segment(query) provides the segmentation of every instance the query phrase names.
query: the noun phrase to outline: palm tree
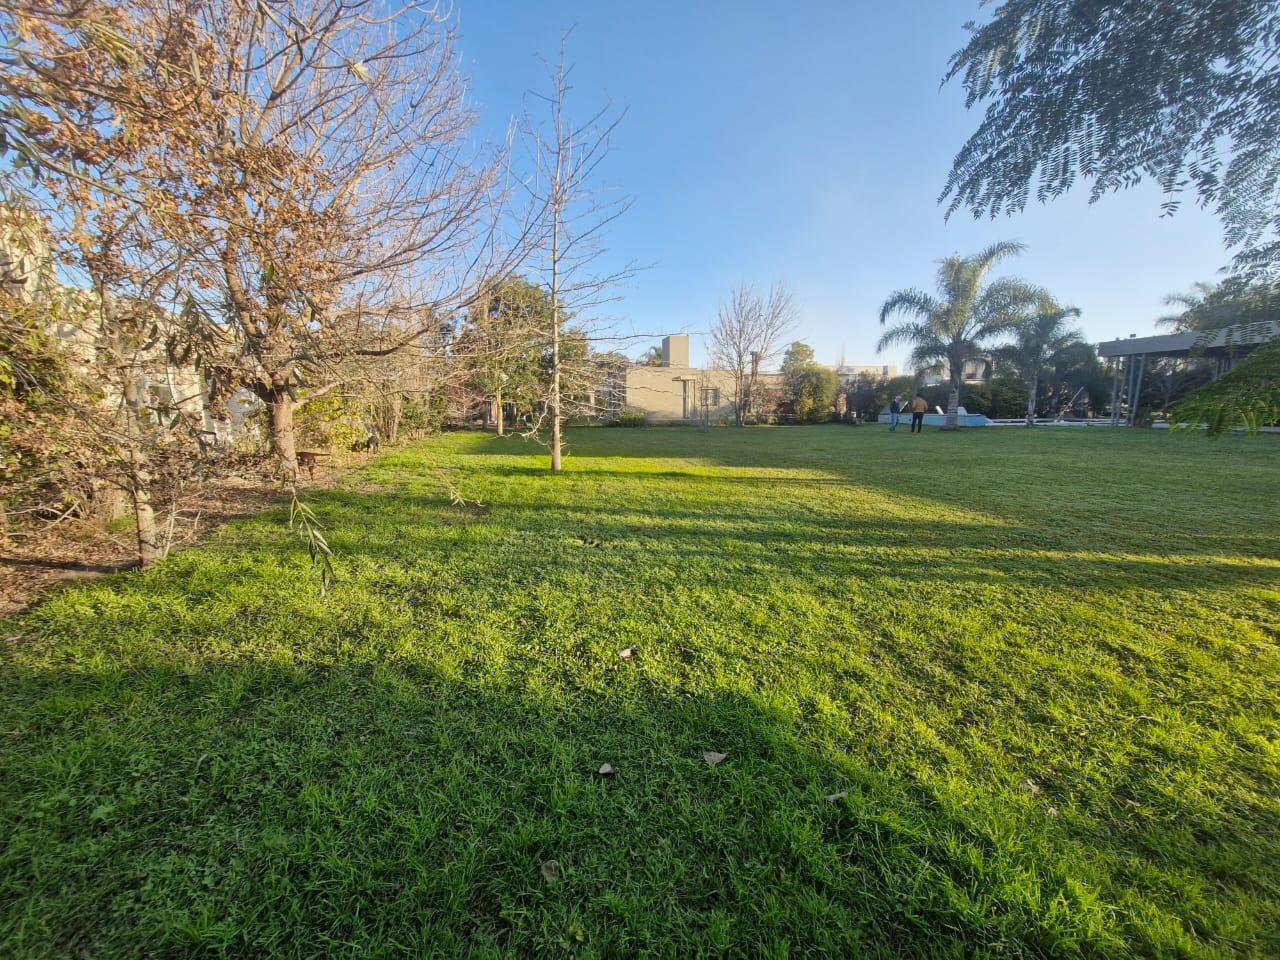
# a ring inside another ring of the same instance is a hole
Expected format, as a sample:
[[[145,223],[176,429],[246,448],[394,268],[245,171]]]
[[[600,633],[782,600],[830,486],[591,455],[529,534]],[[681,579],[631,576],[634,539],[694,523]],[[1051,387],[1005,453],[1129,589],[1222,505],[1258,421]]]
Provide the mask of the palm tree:
[[[1001,241],[970,257],[952,256],[940,261],[937,278],[938,298],[914,288],[896,291],[883,304],[879,315],[882,326],[895,313],[911,318],[888,329],[878,341],[877,352],[897,344],[910,344],[909,363],[919,371],[946,368],[951,381],[945,429],[954,429],[958,424],[958,410],[965,361],[985,358],[984,350],[992,340],[1010,330],[1031,306],[1045,296],[1044,292],[1016,278],[1003,278],[984,286],[986,275],[999,260],[1024,251],[1023,243]]]
[[[1157,325],[1169,327],[1176,332],[1193,332],[1198,333],[1217,330],[1235,325],[1273,320],[1280,312],[1280,283],[1265,282],[1248,283],[1235,278],[1219,284],[1201,282],[1194,284],[1191,292],[1168,295],[1165,299],[1166,305],[1181,307],[1183,312],[1157,319]]]
[[[1169,294],[1164,300],[1165,306],[1181,308],[1179,313],[1164,316],[1156,319],[1156,325],[1169,328],[1176,332],[1186,332],[1200,329],[1202,321],[1201,315],[1212,302],[1218,287],[1214,282],[1195,282],[1190,292]]]
[[[1041,374],[1056,363],[1063,355],[1083,342],[1078,330],[1068,325],[1068,320],[1081,314],[1078,308],[1060,306],[1051,298],[1046,296],[1041,298],[1034,311],[1026,315],[1014,328],[1014,341],[993,351],[995,359],[1013,369],[1028,386],[1027,425],[1034,426],[1038,390]]]
[[[637,363],[643,366],[655,367],[663,365],[664,360],[662,347],[659,345],[653,345],[638,358]]]

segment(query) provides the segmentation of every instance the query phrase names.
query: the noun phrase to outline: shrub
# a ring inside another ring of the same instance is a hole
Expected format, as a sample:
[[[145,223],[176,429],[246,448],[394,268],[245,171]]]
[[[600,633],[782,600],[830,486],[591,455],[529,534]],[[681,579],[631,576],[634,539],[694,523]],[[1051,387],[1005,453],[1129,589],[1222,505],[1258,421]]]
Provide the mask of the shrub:
[[[348,449],[359,440],[364,440],[368,435],[357,404],[349,398],[335,392],[307,402],[298,408],[295,417],[299,446],[329,449]]]
[[[400,414],[400,429],[407,432],[412,436],[416,436],[441,432],[445,410],[443,397],[437,393],[426,397],[411,395],[406,396],[403,401]]]
[[[635,408],[627,407],[619,411],[617,418],[613,421],[617,426],[624,427],[642,427],[646,425],[646,417],[643,411]]]

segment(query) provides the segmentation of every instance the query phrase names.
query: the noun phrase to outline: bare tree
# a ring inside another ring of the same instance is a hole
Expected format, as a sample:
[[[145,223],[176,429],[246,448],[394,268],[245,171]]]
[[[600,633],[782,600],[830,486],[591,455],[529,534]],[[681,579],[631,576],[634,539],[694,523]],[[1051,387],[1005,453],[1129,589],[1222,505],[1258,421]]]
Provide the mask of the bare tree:
[[[596,173],[609,152],[611,138],[626,113],[607,103],[580,125],[567,114],[571,69],[566,63],[567,32],[556,65],[549,69],[550,93],[533,98],[545,108],[545,115],[538,119],[526,108],[520,127],[534,169],[526,183],[542,228],[538,234],[542,241],[539,258],[549,289],[551,312],[548,334],[550,373],[544,415],[550,422],[551,471],[562,469],[562,428],[566,411],[566,323],[572,316],[580,324],[574,339],[581,341],[579,373],[589,377],[590,337],[583,328],[589,311],[604,301],[608,288],[634,273],[633,264],[603,275],[593,269],[605,251],[602,238],[606,227],[630,208],[630,198],[608,196],[593,184]]]
[[[200,356],[218,376],[255,394],[269,410],[271,438],[286,478],[297,474],[293,418],[297,406],[340,386],[353,360],[388,356],[434,337],[444,317],[471,302],[518,260],[526,237],[498,231],[503,195],[500,160],[474,141],[450,25],[428,9],[381,0],[293,0],[280,4],[220,4],[209,0],[196,8],[195,26],[211,43],[193,69],[209,87],[209,107],[194,114],[183,133],[183,180],[174,187],[173,240],[191,246],[192,315],[203,319]]]
[[[711,332],[711,355],[714,363],[732,373],[734,384],[735,418],[738,426],[743,425],[757,398],[760,384],[759,375],[761,366],[776,358],[782,346],[783,337],[797,321],[797,310],[792,295],[780,284],[774,283],[766,299],[757,294],[751,285],[745,284],[732,288],[728,301],[719,308],[717,321]]]

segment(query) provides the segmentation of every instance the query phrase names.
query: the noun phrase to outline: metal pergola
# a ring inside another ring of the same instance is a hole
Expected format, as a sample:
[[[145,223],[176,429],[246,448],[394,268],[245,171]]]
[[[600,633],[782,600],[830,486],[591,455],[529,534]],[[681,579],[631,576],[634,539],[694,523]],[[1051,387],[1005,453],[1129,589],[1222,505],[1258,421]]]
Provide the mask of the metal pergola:
[[[1115,361],[1111,407],[1111,421],[1113,425],[1125,424],[1131,426],[1135,425],[1145,369],[1148,358],[1172,357],[1186,359],[1195,357],[1212,359],[1215,363],[1214,376],[1219,376],[1259,345],[1280,338],[1280,321],[1264,321],[1227,327],[1214,331],[1178,333],[1147,337],[1137,337],[1103,342],[1098,345],[1098,357]]]

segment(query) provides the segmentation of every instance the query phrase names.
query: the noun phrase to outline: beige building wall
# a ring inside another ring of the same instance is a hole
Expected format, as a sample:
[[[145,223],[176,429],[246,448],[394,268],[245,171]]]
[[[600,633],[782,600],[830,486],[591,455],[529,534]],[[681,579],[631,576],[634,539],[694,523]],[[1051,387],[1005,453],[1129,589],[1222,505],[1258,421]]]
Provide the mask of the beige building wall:
[[[689,364],[689,339],[687,335],[675,335],[664,338],[662,346],[663,366],[633,366],[625,370],[623,405],[643,412],[650,422],[673,422],[697,420],[705,415],[712,422],[735,419],[734,378],[732,372],[721,369],[698,369]],[[764,389],[772,389],[780,385],[780,375],[773,372],[760,372],[758,382]]]
[[[702,416],[704,398],[708,415],[712,421],[734,416],[734,385],[732,373],[722,370],[701,370],[688,366],[629,367],[626,372],[625,393],[625,406],[643,411],[648,419],[658,422],[696,419]]]

